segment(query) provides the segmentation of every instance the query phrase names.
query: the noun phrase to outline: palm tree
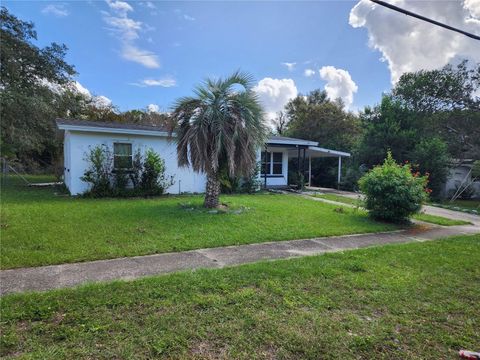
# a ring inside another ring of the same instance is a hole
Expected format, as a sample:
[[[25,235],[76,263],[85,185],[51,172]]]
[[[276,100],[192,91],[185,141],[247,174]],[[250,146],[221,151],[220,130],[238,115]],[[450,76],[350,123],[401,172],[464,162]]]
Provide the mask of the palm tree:
[[[219,205],[220,184],[219,177],[220,169],[226,168],[230,176],[248,176],[256,166],[256,153],[258,148],[264,145],[267,132],[264,122],[263,110],[259,103],[256,95],[252,90],[253,78],[249,75],[238,71],[226,78],[216,80],[208,79],[194,90],[195,97],[182,97],[176,102],[172,116],[177,124],[177,153],[179,166],[192,166],[194,171],[205,173],[207,177],[207,181],[204,207],[213,208]]]

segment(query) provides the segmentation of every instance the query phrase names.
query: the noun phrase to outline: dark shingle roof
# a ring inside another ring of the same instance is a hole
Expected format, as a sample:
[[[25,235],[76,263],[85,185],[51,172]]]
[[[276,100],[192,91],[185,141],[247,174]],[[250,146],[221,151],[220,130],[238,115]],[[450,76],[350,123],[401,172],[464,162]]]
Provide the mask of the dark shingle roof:
[[[57,126],[60,125],[69,125],[76,126],[95,127],[105,128],[120,129],[143,130],[152,131],[158,131],[167,132],[170,130],[163,126],[146,125],[134,124],[121,123],[117,122],[105,122],[95,121],[76,119],[56,119]]]

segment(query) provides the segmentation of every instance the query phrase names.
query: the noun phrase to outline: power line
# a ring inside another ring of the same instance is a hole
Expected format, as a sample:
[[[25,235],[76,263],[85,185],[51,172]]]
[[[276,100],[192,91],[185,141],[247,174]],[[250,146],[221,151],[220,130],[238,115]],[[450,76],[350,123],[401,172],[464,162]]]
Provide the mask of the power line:
[[[453,31],[460,33],[466,36],[476,40],[480,40],[480,36],[473,34],[457,28],[451,26],[426,17],[409,11],[388,3],[384,1],[380,0],[369,0],[375,3],[406,15],[414,17],[419,19],[433,24],[447,29]]]

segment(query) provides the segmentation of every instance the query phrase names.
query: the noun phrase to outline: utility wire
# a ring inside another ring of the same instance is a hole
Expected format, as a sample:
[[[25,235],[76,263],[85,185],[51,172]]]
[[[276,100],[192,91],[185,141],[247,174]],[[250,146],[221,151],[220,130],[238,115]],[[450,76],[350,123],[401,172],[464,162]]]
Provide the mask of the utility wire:
[[[380,0],[369,0],[375,3],[406,15],[414,17],[419,19],[433,24],[447,29],[453,31],[460,33],[466,36],[476,40],[480,40],[480,36],[476,35],[454,27],[448,25],[426,17],[409,11],[388,3],[384,1]]]

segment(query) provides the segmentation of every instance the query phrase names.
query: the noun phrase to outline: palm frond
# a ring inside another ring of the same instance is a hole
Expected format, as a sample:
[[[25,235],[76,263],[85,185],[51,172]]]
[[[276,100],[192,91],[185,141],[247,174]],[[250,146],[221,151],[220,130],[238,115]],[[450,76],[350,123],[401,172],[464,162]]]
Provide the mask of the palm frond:
[[[177,142],[178,162],[180,166],[191,166],[196,172],[217,172],[221,166],[226,166],[230,175],[248,175],[256,165],[256,151],[258,147],[263,146],[267,132],[263,110],[259,103],[257,95],[252,91],[253,77],[246,73],[237,71],[224,79],[208,79],[194,89],[194,97],[186,97],[178,99],[175,103],[172,116],[177,123]]]

